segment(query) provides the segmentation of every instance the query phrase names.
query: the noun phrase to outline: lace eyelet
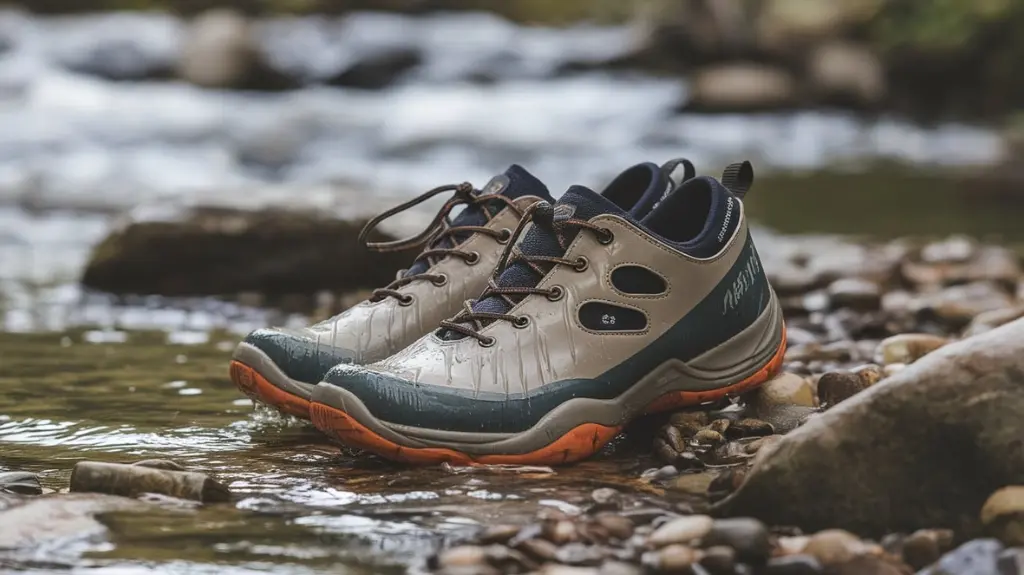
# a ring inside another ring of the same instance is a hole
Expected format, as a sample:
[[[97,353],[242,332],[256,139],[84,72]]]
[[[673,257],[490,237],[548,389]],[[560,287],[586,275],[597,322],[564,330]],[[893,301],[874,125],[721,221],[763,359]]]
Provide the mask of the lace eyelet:
[[[496,239],[499,244],[504,245],[508,243],[511,239],[513,231],[507,228],[503,228],[500,232],[500,235]]]
[[[573,267],[578,272],[582,272],[586,271],[589,267],[589,259],[583,256],[579,256],[576,261]]]
[[[465,263],[470,266],[476,265],[480,261],[481,257],[480,253],[476,251],[471,251],[468,256],[464,258]]]
[[[412,295],[406,295],[405,297],[398,300],[399,305],[403,307],[407,307],[413,304],[416,298]]]
[[[518,316],[512,322],[514,327],[519,329],[523,329],[529,326],[530,322],[530,318],[526,316]]]
[[[565,294],[565,289],[558,285],[552,287],[546,295],[547,299],[553,302],[558,301],[564,298]]]
[[[493,347],[496,343],[496,338],[492,337],[487,337],[478,341],[480,346],[486,348]]]
[[[441,274],[438,278],[433,279],[431,283],[437,287],[441,287],[447,284],[449,280],[448,276],[445,274]]]
[[[601,235],[598,236],[598,242],[603,245],[607,245],[612,243],[615,238],[614,233],[610,229],[606,228],[601,228]]]

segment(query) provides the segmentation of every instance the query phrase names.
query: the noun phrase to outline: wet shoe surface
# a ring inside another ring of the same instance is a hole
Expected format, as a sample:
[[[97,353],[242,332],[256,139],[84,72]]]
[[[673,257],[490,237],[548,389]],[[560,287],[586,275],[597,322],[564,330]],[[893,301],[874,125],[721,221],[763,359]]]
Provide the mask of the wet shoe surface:
[[[309,399],[313,389],[329,369],[340,363],[368,363],[384,359],[407,346],[437,326],[440,321],[458,312],[466,299],[476,296],[484,289],[495,265],[524,212],[533,204],[541,200],[553,201],[544,185],[520,166],[513,165],[506,172],[495,177],[480,191],[466,184],[436,188],[371,220],[362,234],[363,240],[380,221],[431,197],[446,193],[451,195],[427,229],[416,237],[389,243],[367,243],[368,248],[380,251],[424,248],[409,269],[400,271],[392,284],[374,291],[371,297],[336,316],[307,328],[297,329],[275,328],[260,329],[248,335],[236,350],[230,371],[232,379],[241,390],[254,399],[297,417],[308,418]],[[448,224],[448,214],[459,205],[466,208]]]
[[[433,463],[437,461],[538,464],[560,464],[585,458],[601,448],[629,421],[642,413],[720,400],[758,386],[780,368],[785,346],[785,332],[779,304],[765,277],[744,217],[742,199],[753,178],[749,163],[732,165],[720,181],[709,177],[690,178],[660,200],[642,220],[604,196],[579,186],[571,188],[558,203],[534,205],[527,217],[531,225],[494,282],[472,306],[389,359],[364,366],[340,365],[331,370],[313,392],[311,414],[315,426],[339,440],[399,461]]]

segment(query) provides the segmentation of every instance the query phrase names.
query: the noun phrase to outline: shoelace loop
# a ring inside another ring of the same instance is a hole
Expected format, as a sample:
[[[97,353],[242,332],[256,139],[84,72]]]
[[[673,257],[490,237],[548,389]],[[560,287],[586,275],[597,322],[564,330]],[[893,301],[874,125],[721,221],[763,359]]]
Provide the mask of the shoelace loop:
[[[561,233],[572,228],[589,231],[595,234],[599,242],[606,245],[615,239],[611,230],[580,219],[555,219],[554,207],[548,202],[541,201],[532,205],[526,210],[512,235],[486,288],[478,299],[482,300],[492,296],[503,297],[513,308],[516,303],[511,297],[516,296],[543,295],[551,301],[560,301],[565,295],[565,288],[556,285],[549,288],[505,286],[498,286],[497,280],[505,269],[520,261],[532,267],[542,278],[552,268],[560,265],[570,267],[579,272],[587,271],[590,261],[582,256],[572,259],[561,257],[524,254],[516,245],[527,224],[532,223],[554,233],[562,247],[566,249],[563,239],[567,234]],[[452,319],[441,322],[440,327],[474,339],[482,346],[489,347],[496,343],[495,338],[480,333],[487,322],[507,321],[520,330],[530,325],[530,317],[504,313],[474,312],[472,308],[474,300],[464,302],[464,309]],[[550,266],[546,271],[542,263]]]
[[[500,202],[520,215],[523,213],[513,201],[504,195],[493,194],[481,195],[467,182],[436,187],[369,220],[359,234],[358,240],[369,249],[380,252],[390,252],[426,247],[413,261],[412,266],[426,260],[430,266],[449,256],[460,257],[469,265],[475,264],[481,256],[478,252],[461,250],[456,235],[483,234],[494,238],[500,243],[507,243],[513,235],[506,230],[494,230],[486,226],[468,225],[453,226],[449,220],[449,215],[454,208],[464,204],[468,210],[480,205],[488,224],[493,217],[483,204],[495,201]],[[384,242],[369,242],[369,235],[385,220],[444,192],[454,192],[453,196],[443,205],[423,232],[406,239]],[[389,297],[395,297],[401,305],[410,305],[414,298],[397,290],[416,281],[430,281],[436,286],[444,286],[449,278],[443,274],[422,273],[403,275],[406,270],[401,270],[394,281],[385,287],[374,290],[369,299],[375,303]],[[449,247],[445,247],[446,239]]]

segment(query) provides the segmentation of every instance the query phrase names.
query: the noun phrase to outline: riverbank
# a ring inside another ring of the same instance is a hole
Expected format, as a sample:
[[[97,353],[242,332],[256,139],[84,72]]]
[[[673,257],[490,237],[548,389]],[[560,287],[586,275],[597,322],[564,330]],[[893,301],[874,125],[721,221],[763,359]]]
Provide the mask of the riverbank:
[[[560,469],[454,468],[408,469],[336,448],[306,425],[257,409],[232,386],[224,369],[235,344],[248,328],[283,318],[245,316],[237,306],[191,312],[152,305],[125,309],[122,319],[149,317],[166,323],[160,331],[136,331],[141,323],[92,321],[92,327],[58,333],[0,334],[5,369],[0,382],[7,391],[0,401],[0,470],[37,473],[44,491],[64,490],[72,464],[83,459],[128,463],[145,459],[169,459],[219,479],[235,494],[231,503],[197,505],[164,498],[144,498],[145,508],[80,504],[51,494],[38,509],[72,518],[100,515],[89,532],[63,533],[58,524],[23,521],[17,546],[0,551],[0,560],[9,569],[30,569],[42,545],[48,550],[46,567],[132,568],[142,565],[193,572],[247,572],[272,566],[292,572],[399,572],[431,566],[461,573],[523,572],[544,562],[633,574],[641,563],[659,571],[690,561],[748,563],[796,564],[832,574],[868,564],[879,573],[903,573],[906,565],[923,568],[967,539],[984,534],[1012,539],[1001,523],[983,523],[979,507],[1005,477],[980,470],[1016,474],[1014,453],[989,442],[1017,432],[990,399],[1010,410],[1020,394],[1000,395],[1002,386],[1020,384],[1012,368],[992,368],[1017,359],[1024,339],[1020,326],[991,331],[1024,314],[1024,280],[1018,255],[957,236],[936,242],[851,240],[760,233],[758,249],[787,314],[789,346],[782,376],[742,402],[749,408],[668,415],[641,420],[592,461]],[[948,560],[943,575],[978,573],[954,568],[958,561],[1016,561],[1002,545],[978,543]],[[960,423],[939,452],[919,445],[946,429],[944,405],[989,407],[951,411]],[[764,517],[764,523],[711,524],[701,514],[720,513],[722,496],[738,493],[727,515]],[[866,522],[884,507],[904,533],[884,537]],[[791,527],[806,522],[805,533],[841,526],[871,538],[873,543],[843,534],[806,539]],[[849,447],[808,458],[802,455],[838,437]],[[988,375],[968,386],[956,370],[976,364]],[[800,490],[772,475],[781,470],[806,481]],[[725,534],[717,542],[697,543],[708,525]],[[969,335],[998,340],[974,345],[954,342]],[[890,498],[914,497],[914,505],[889,505]],[[994,515],[1013,520],[1013,501]],[[864,423],[864,418],[884,417],[885,425]],[[883,490],[861,475],[888,482]],[[957,493],[931,489],[935,480]],[[294,326],[310,319],[293,315]]]

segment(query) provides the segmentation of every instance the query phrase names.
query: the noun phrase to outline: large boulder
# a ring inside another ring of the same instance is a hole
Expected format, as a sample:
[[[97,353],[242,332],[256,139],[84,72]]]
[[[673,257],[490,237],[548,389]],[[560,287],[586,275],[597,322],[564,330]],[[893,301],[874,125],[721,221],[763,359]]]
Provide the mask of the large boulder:
[[[397,270],[408,265],[415,253],[377,253],[369,251],[356,240],[366,217],[342,218],[327,212],[262,208],[251,210],[232,207],[209,206],[176,208],[163,213],[139,209],[116,224],[110,234],[95,248],[81,280],[86,287],[117,294],[154,294],[172,296],[233,295],[245,292],[255,292],[270,296],[314,294],[320,291],[346,292],[385,285],[394,279]],[[393,237],[375,234],[376,242]]]
[[[688,111],[703,112],[739,112],[768,110],[793,107],[798,103],[798,86],[792,75],[784,69],[757,63],[736,62],[705,67],[695,72],[691,80],[689,100],[683,108]]]
[[[1024,320],[1018,320],[982,334],[944,347],[806,423],[772,446],[763,450],[739,489],[714,506],[715,514],[753,516],[773,524],[796,525],[808,531],[839,527],[870,536],[927,527],[946,527],[966,536],[979,532],[979,511],[989,494],[1004,485],[1024,484],[1024,352]]]
[[[198,15],[189,25],[176,71],[180,78],[202,88],[278,90],[296,87],[298,83],[270,67],[258,41],[252,22],[241,13],[228,9],[213,9]]]

